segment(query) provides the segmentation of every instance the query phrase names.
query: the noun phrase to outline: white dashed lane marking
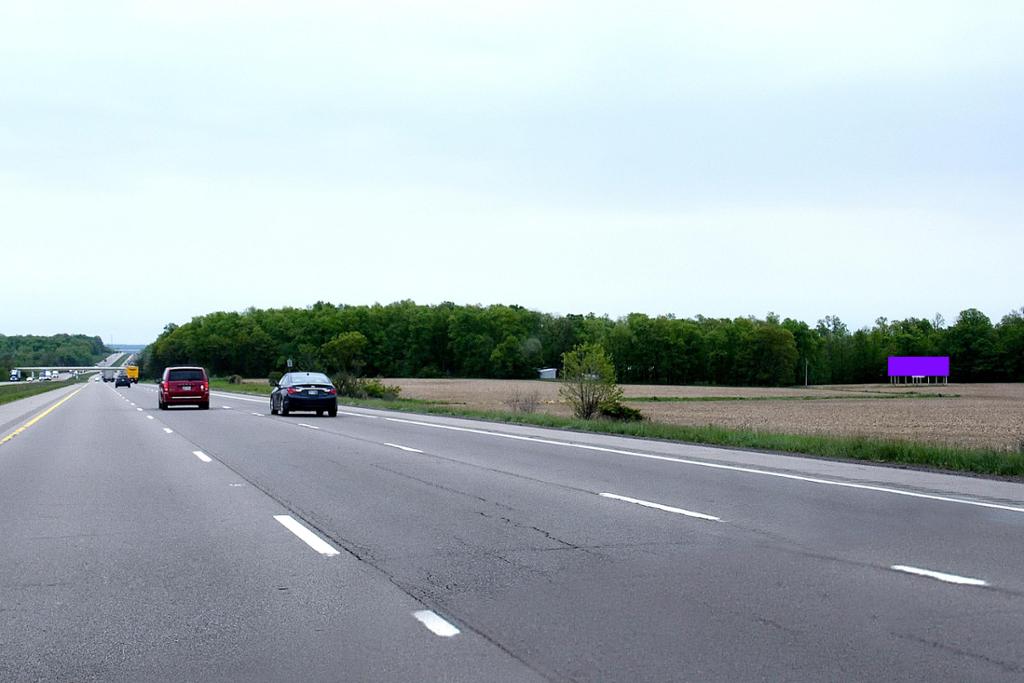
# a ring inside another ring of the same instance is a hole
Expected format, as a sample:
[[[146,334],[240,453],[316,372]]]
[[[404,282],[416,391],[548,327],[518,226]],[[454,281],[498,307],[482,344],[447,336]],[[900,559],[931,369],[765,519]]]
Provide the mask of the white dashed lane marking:
[[[718,517],[652,502],[628,497],[610,493],[599,493],[599,495],[606,498],[618,500],[631,503],[650,508],[682,515],[689,517],[711,521],[722,521]]]
[[[297,521],[289,515],[275,515],[274,518],[281,524],[313,549],[324,556],[334,556],[340,554],[338,550],[334,548],[310,530]]]
[[[418,453],[423,453],[424,451],[418,449],[391,443],[384,443],[384,445],[394,448],[409,452]]]
[[[950,574],[911,566],[901,565],[894,565],[890,568],[896,571],[929,578],[948,583],[971,586],[986,586],[989,584],[984,580]]]
[[[414,618],[421,622],[424,626],[436,635],[443,637],[451,637],[460,633],[459,629],[454,626],[431,610],[421,610],[413,613]]]

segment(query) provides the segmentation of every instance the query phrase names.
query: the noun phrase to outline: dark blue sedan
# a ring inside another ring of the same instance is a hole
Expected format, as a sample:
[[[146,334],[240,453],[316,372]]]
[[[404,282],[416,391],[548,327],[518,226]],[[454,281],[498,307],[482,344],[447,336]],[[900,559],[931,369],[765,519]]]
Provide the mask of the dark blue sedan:
[[[309,372],[292,372],[284,375],[277,384],[271,395],[271,414],[279,414],[286,417],[290,412],[303,411],[312,411],[322,416],[325,412],[332,417],[337,416],[337,391],[331,381],[325,374]]]

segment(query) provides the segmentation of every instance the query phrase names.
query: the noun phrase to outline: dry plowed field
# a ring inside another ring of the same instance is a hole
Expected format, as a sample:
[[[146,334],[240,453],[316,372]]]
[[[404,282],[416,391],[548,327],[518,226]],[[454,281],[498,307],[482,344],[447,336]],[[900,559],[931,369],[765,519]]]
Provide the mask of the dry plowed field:
[[[646,417],[659,422],[688,425],[717,425],[786,433],[854,435],[904,439],[950,445],[982,446],[1017,450],[1024,441],[1024,384],[966,384],[904,386],[872,385],[821,386],[806,388],[759,388],[623,385],[628,405],[640,409]],[[385,379],[386,383],[402,386],[402,397],[443,402],[484,410],[509,410],[508,400],[517,394],[521,397],[537,394],[537,411],[568,416],[570,408],[558,398],[558,383],[526,380],[465,380]],[[671,401],[672,397],[698,400]],[[650,397],[669,399],[655,402]],[[726,398],[743,400],[714,400]]]

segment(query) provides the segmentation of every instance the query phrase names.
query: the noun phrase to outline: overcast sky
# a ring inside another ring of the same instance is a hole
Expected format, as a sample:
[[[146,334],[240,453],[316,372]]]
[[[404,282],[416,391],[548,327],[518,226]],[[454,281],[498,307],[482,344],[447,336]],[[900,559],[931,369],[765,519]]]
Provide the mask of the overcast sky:
[[[82,332],[123,343],[152,341],[165,325],[217,310],[333,303],[513,303],[552,313],[738,316],[773,312],[811,322],[836,313],[854,329],[881,317],[947,317],[973,305],[996,319],[1024,303],[1024,2],[1001,2],[787,2],[330,2],[325,1],[4,2],[0,11],[0,223],[4,240],[0,334]]]

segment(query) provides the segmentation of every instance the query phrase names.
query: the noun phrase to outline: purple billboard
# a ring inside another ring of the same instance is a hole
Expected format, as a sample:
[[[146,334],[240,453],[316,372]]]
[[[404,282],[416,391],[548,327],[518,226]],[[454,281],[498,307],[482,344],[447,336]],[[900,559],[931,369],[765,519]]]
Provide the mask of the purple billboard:
[[[888,377],[948,377],[950,365],[948,356],[923,356],[919,357],[891,356],[888,359]]]

